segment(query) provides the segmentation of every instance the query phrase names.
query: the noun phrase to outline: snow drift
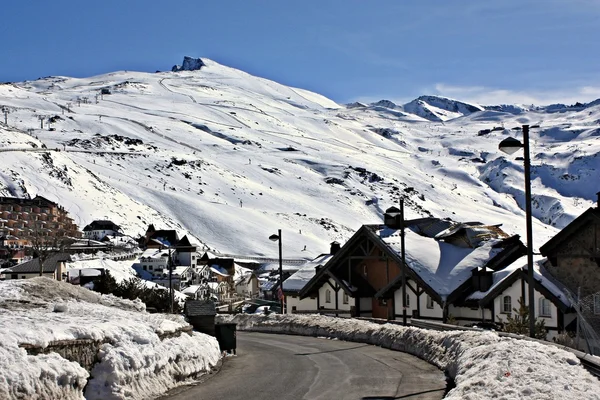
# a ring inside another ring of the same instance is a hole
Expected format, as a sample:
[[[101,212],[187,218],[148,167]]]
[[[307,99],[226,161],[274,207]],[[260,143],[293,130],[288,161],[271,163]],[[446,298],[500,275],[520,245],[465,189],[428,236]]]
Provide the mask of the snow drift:
[[[45,278],[0,282],[0,335],[3,339],[0,343],[0,399],[80,399],[84,397],[90,399],[144,399],[162,394],[171,388],[208,371],[218,363],[220,356],[218,342],[212,337],[198,333],[189,334],[177,332],[188,326],[181,316],[146,313],[143,303],[101,295],[83,288]],[[18,345],[27,344],[44,348],[53,343],[81,339],[91,340],[100,344],[99,361],[89,373],[76,362],[69,361],[55,353],[33,356]]]

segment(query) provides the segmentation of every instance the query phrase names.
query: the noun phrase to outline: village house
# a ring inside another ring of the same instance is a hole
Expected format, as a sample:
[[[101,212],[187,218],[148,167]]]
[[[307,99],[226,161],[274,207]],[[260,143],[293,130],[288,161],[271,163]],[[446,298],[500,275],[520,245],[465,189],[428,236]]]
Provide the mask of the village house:
[[[43,276],[57,280],[62,280],[66,279],[66,262],[70,260],[70,256],[65,253],[53,253],[43,262]],[[4,270],[5,279],[27,279],[40,276],[40,261],[39,257],[34,259]]]
[[[451,320],[460,325],[483,323],[491,325],[506,322],[509,315],[519,308],[519,301],[527,298],[527,280],[526,249],[517,236],[509,236],[498,227],[475,222],[461,223],[443,219],[429,218],[401,221],[399,209],[392,207],[386,211],[384,225],[364,225],[353,236],[324,266],[317,266],[312,277],[298,292],[300,301],[314,297],[309,308],[316,302],[317,312],[334,314],[345,313],[357,316],[409,321],[413,318],[446,322]],[[544,320],[549,340],[565,330],[574,319],[572,305],[565,293],[563,285],[550,275],[540,261],[534,266],[535,286],[536,318]],[[288,302],[291,309],[294,299],[290,298]],[[402,262],[403,242],[405,263]],[[404,238],[402,238],[402,221],[404,225]],[[402,290],[404,279],[406,292]]]
[[[553,277],[567,288],[569,294],[578,304],[581,315],[587,324],[591,327],[598,337],[600,337],[600,192],[597,192],[598,199],[595,207],[591,207],[564,228],[540,248],[541,254],[547,258],[544,266]],[[600,343],[592,343],[596,347],[600,350]]]
[[[151,280],[160,285],[167,287],[171,284],[176,290],[181,290],[191,285],[200,283],[202,274],[198,271],[204,267],[198,267],[197,260],[196,246],[192,245],[186,236],[174,243],[174,245],[169,247],[165,245],[169,240],[173,240],[177,237],[175,231],[157,231],[152,227],[148,231],[152,233],[147,236],[149,245],[141,255],[133,267],[143,279]],[[154,247],[156,243],[162,244],[162,246]],[[171,275],[169,278],[169,268],[171,268]],[[165,236],[161,236],[166,232]]]
[[[285,312],[289,314],[300,312],[307,312],[311,311],[316,312],[319,308],[317,304],[317,296],[310,296],[300,300],[299,293],[304,287],[315,275],[318,269],[322,268],[329,260],[334,255],[340,250],[340,243],[333,241],[330,246],[330,254],[322,254],[312,260],[308,261],[297,271],[284,281],[283,288]],[[349,301],[346,294],[340,294],[342,297],[342,308],[346,307],[344,301]],[[347,310],[351,311],[348,305]]]
[[[353,315],[389,319],[415,318],[447,321],[449,316],[462,323],[491,320],[491,315],[478,308],[454,307],[454,302],[461,300],[473,290],[471,285],[473,270],[485,267],[495,271],[501,270],[525,254],[525,248],[517,236],[509,237],[498,226],[489,226],[474,222],[462,223],[434,218],[427,218],[405,221],[405,268],[402,272],[402,252],[401,223],[399,210],[393,206],[385,212],[385,225],[364,225],[353,236],[315,275],[299,293],[301,299],[316,296],[318,309],[349,310]],[[406,291],[403,305],[402,280],[404,273]]]
[[[84,227],[83,231],[84,235],[84,238],[93,240],[102,241],[105,237],[109,236],[113,236],[113,237],[121,235],[120,231],[121,229],[119,226],[108,220],[96,220]]]
[[[140,238],[139,243],[140,247],[145,248],[160,248],[171,247],[175,245],[179,240],[178,233],[174,230],[156,230],[153,224],[150,224],[147,229],[146,233]]]

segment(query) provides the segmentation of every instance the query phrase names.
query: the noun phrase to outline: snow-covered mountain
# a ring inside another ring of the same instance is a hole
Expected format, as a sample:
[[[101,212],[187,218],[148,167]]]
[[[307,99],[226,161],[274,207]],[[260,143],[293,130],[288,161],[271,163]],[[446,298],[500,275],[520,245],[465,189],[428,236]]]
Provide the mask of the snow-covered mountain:
[[[404,105],[403,109],[407,112],[417,115],[429,121],[441,122],[467,115],[484,110],[481,106],[437,96],[420,96],[420,97]]]
[[[503,225],[505,232],[525,236],[523,162],[498,152],[498,143],[510,135],[520,139],[521,124],[540,125],[531,131],[535,248],[595,202],[600,164],[600,105],[591,103],[583,107],[567,107],[561,112],[520,108],[518,114],[505,107],[489,108],[427,95],[400,107],[391,102],[342,106],[318,94],[253,76],[206,59],[189,59],[175,72],[146,73],[123,71],[87,78],[49,77],[37,80],[0,85],[0,106],[6,107],[7,126],[0,114],[0,196],[44,196],[64,206],[82,227],[95,219],[111,219],[133,237],[142,234],[150,222],[160,229],[177,229],[181,235],[190,234],[209,248],[223,253],[277,257],[277,246],[267,238],[282,228],[283,257],[311,257],[328,251],[330,241],[344,242],[362,224],[380,222],[384,210],[405,196],[408,217],[431,216]]]

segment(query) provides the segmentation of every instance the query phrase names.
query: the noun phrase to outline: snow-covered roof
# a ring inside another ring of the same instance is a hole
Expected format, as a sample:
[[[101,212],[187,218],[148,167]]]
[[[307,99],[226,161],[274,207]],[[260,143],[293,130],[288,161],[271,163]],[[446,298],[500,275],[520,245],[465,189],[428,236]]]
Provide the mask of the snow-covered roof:
[[[200,285],[190,285],[190,286],[182,290],[182,293],[188,295],[193,295],[204,286]]]
[[[315,276],[316,272],[316,267],[320,265],[325,265],[332,256],[331,254],[324,254],[311,261],[309,261],[305,264],[297,271],[284,281],[283,286],[283,291],[299,291]]]
[[[173,275],[180,275],[184,273],[189,269],[190,269],[190,266],[178,266],[174,268],[173,269]]]
[[[567,291],[566,287],[555,280],[543,266],[546,258],[535,256],[534,261],[534,280],[541,285],[566,306],[571,306],[572,303],[567,295]],[[496,291],[496,289],[505,284],[506,280],[514,274],[524,271],[526,275],[528,268],[527,261],[527,257],[523,256],[504,269],[493,273],[493,285],[485,292],[480,291],[472,292],[465,300],[482,300],[492,293]]]
[[[229,276],[229,275],[225,269],[217,265],[212,265],[211,267],[210,265],[210,270],[215,273],[221,276]]]
[[[444,299],[462,284],[471,277],[471,270],[485,265],[489,260],[499,253],[503,249],[492,247],[498,240],[490,240],[482,243],[480,247],[474,248],[460,247],[417,234],[410,229],[405,229],[405,249],[406,262],[417,275]],[[383,227],[375,232],[391,250],[400,254],[401,248],[400,230]]]
[[[157,258],[155,259],[162,258],[168,258],[168,250],[164,249],[147,248],[140,256],[140,258]]]

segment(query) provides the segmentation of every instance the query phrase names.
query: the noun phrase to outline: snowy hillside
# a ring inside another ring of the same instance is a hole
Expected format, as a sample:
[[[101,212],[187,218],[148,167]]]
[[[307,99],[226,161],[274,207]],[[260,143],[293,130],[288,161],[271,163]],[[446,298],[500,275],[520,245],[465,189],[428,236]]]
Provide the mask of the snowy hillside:
[[[522,162],[516,157],[505,158],[498,150],[498,142],[510,135],[520,139],[521,124],[540,125],[531,132],[535,249],[595,202],[600,164],[600,105],[590,104],[557,112],[539,109],[499,107],[492,109],[427,95],[415,100],[415,109],[387,102],[343,106],[315,93],[258,78],[207,59],[189,59],[175,72],[146,73],[123,71],[87,78],[49,77],[37,80],[0,85],[0,106],[7,107],[7,126],[0,122],[0,196],[44,196],[64,206],[81,228],[95,219],[110,219],[135,238],[152,222],[158,229],[175,229],[222,253],[277,257],[277,246],[267,238],[282,228],[284,258],[311,257],[328,251],[330,241],[344,242],[361,224],[381,222],[383,211],[406,195],[407,217],[432,216],[502,225],[506,233],[524,235],[524,191]]]

